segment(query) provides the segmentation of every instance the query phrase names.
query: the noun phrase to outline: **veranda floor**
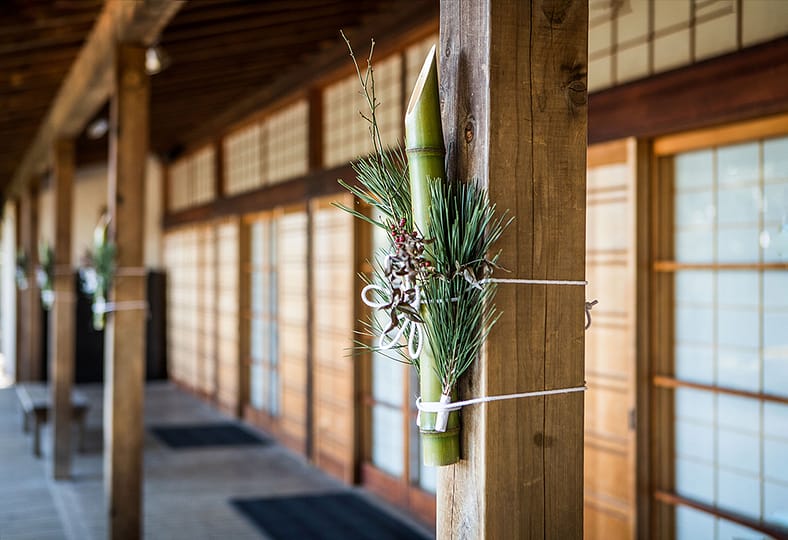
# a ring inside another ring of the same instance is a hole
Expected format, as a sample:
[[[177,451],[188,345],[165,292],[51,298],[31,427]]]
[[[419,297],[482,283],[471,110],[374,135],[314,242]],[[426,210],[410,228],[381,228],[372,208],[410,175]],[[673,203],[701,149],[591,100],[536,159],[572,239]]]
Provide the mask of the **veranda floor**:
[[[312,467],[302,459],[280,445],[250,446],[181,450],[169,449],[146,430],[145,440],[144,537],[154,540],[245,539],[266,538],[228,503],[232,498],[279,496],[345,491],[350,489]],[[0,390],[0,540],[102,540],[106,538],[106,513],[103,489],[102,456],[102,387],[93,385],[79,387],[92,401],[87,424],[86,452],[74,454],[73,479],[55,483],[47,473],[49,461],[49,429],[45,427],[42,440],[43,458],[37,460],[31,453],[31,435],[23,434],[15,393],[12,388]],[[172,425],[224,421],[228,419],[212,407],[166,383],[152,383],[146,387],[145,425]]]

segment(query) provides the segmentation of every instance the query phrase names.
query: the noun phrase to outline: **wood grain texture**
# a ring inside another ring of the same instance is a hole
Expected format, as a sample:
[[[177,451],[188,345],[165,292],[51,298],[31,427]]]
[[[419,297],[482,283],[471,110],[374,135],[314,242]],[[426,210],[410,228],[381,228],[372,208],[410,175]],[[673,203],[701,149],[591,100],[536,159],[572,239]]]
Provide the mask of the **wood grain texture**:
[[[675,469],[674,396],[671,390],[651,387],[650,391],[651,423],[649,445],[651,490],[663,490],[667,492],[675,492]],[[650,293],[651,338],[649,346],[651,372],[672,376],[674,372],[673,350],[675,327],[674,313],[671,308],[674,296],[674,275],[670,273],[651,273],[652,287]],[[674,235],[665,233],[665,224],[674,223],[674,164],[672,158],[665,157],[652,160],[652,181],[650,186],[651,200],[650,234],[652,260],[674,260]],[[655,537],[670,540],[675,538],[675,509],[671,505],[651,504],[649,529]]]
[[[75,152],[74,141],[69,139],[58,139],[53,146],[53,171],[55,240],[54,251],[54,285],[55,300],[49,321],[50,329],[49,368],[53,406],[52,471],[54,479],[69,479],[71,472],[71,395],[74,378],[75,332],[75,302],[73,273],[71,267],[71,245],[72,203],[75,168]]]
[[[142,537],[142,459],[143,429],[142,425],[145,360],[145,310],[127,310],[115,312],[108,317],[105,340],[104,470],[107,500],[109,537],[117,540]],[[117,266],[134,268],[143,266],[144,240],[145,163],[148,150],[149,110],[149,78],[144,69],[145,47],[133,45],[118,45],[115,50],[116,64],[114,71],[116,93],[112,98],[110,123],[109,208],[112,218],[110,236],[117,245]],[[111,297],[115,302],[138,301],[147,297],[145,276],[117,275],[112,284]]]
[[[586,86],[588,4],[584,1],[542,1],[526,2],[488,0],[470,3],[441,2],[441,84],[449,179],[477,179],[489,187],[491,200],[517,217],[498,245],[504,251],[500,262],[518,278],[583,280],[585,259]],[[583,395],[573,394],[502,402],[463,410],[463,461],[439,471],[437,538],[581,538],[583,519]],[[461,389],[461,398],[583,385],[583,289],[574,287],[502,286],[495,301],[503,313],[481,358]]]

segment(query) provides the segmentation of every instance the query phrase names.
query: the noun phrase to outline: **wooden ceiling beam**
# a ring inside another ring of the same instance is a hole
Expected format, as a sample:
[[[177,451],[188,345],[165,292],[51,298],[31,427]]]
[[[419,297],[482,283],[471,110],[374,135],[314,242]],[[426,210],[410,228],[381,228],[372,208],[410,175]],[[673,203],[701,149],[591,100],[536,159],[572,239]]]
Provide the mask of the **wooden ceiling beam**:
[[[113,73],[113,52],[117,42],[133,42],[149,44],[158,38],[162,30],[183,4],[183,0],[148,0],[144,2],[126,2],[122,0],[107,0],[99,15],[96,23],[71,67],[37,132],[32,144],[28,147],[5,193],[16,193],[31,177],[45,169],[50,159],[50,151],[53,141],[62,136],[77,136],[85,125],[104,104],[114,90]]]

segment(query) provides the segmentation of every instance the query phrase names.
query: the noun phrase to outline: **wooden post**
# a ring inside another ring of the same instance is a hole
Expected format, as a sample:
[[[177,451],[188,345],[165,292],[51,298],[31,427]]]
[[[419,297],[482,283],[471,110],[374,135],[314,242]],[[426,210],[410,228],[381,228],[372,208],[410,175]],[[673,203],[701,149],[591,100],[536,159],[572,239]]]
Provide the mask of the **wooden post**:
[[[21,197],[19,207],[19,246],[27,254],[29,267],[27,275],[28,289],[18,292],[19,304],[17,343],[17,380],[21,382],[26,381],[39,381],[42,377],[42,364],[41,360],[42,350],[42,314],[40,298],[40,291],[35,280],[35,268],[38,263],[38,200],[39,194],[37,182],[33,182],[29,189]]]
[[[55,238],[54,249],[54,287],[55,300],[49,320],[49,357],[50,388],[53,406],[52,469],[54,479],[66,479],[70,477],[71,463],[71,395],[74,377],[75,331],[75,308],[74,279],[71,264],[71,241],[72,199],[75,168],[75,152],[74,141],[70,139],[60,139],[55,142],[53,148],[53,173]]]
[[[117,272],[112,285],[110,301],[117,303],[141,302],[146,298],[146,276],[143,268],[144,238],[143,228],[145,174],[149,132],[149,78],[144,69],[145,47],[121,44],[117,46],[115,70],[116,92],[111,101],[111,115],[109,179],[109,208],[112,218],[110,234],[117,246]],[[142,537],[142,489],[143,413],[145,366],[145,325],[146,309],[135,308],[115,311],[109,316],[105,337],[105,404],[104,408],[105,460],[105,478],[109,515],[108,525],[109,539],[133,539]]]
[[[585,261],[586,88],[588,0],[480,0],[473,2],[441,1],[441,86],[449,179],[478,180],[488,186],[491,200],[516,218],[498,245],[504,251],[499,263],[512,272],[505,277],[583,281]],[[497,402],[463,409],[462,462],[439,470],[437,538],[581,539],[583,532],[583,393],[574,393]],[[486,349],[461,392],[460,399],[584,385],[584,287],[500,284],[496,303],[503,315],[490,336]]]

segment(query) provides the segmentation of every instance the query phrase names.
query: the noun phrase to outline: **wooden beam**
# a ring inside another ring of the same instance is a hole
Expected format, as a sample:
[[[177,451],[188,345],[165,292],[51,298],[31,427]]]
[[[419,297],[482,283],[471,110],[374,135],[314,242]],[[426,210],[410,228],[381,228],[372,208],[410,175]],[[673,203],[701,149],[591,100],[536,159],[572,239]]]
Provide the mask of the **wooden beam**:
[[[75,332],[75,309],[74,278],[71,263],[71,241],[72,203],[75,168],[75,147],[73,139],[58,139],[53,146],[53,176],[55,237],[54,250],[54,285],[55,300],[49,321],[50,329],[49,368],[53,409],[52,470],[54,479],[68,479],[71,473],[71,395],[74,378]]]
[[[343,179],[351,183],[356,176],[349,164],[331,169],[314,171],[303,177],[280,183],[266,186],[250,191],[215,200],[207,204],[178,211],[165,213],[163,220],[164,228],[168,229],[183,225],[227,216],[240,215],[268,210],[278,207],[302,203],[311,198],[346,192],[338,183],[336,179]]]
[[[116,94],[111,101],[110,118],[109,208],[112,218],[110,234],[117,246],[117,272],[112,285],[111,300],[118,303],[138,303],[146,300],[146,277],[144,269],[144,231],[145,174],[149,128],[149,78],[145,71],[145,47],[140,45],[117,45],[116,50],[115,86]],[[105,403],[104,407],[105,473],[109,514],[109,537],[117,540],[142,537],[142,498],[143,398],[145,374],[145,308],[118,310],[109,317],[105,337]]]
[[[511,271],[510,277],[561,280],[584,280],[585,256],[586,87],[588,0],[483,0],[468,2],[441,1],[441,86],[449,181],[478,179],[488,187],[490,200],[516,217],[497,246],[502,249],[500,264]],[[564,394],[499,402],[463,409],[463,459],[457,464],[439,469],[437,538],[524,538],[582,539],[583,530],[583,393]],[[551,389],[581,387],[584,383],[584,289],[576,286],[501,285],[495,301],[502,314],[480,358],[461,389],[460,399]]]
[[[774,82],[788,79],[788,36],[770,42],[628,84],[597,92],[589,96],[589,124],[588,143],[592,144],[631,136],[650,137],[757,118],[788,111],[788,85]]]
[[[150,44],[157,38],[163,28],[183,4],[183,0],[148,0],[144,2],[130,2],[122,0],[107,0],[94,26],[61,86],[36,134],[34,141],[25,153],[15,173],[8,190],[18,192],[25,181],[45,168],[49,162],[49,151],[55,139],[62,137],[76,137],[113,92],[112,62],[115,43],[120,40]]]

